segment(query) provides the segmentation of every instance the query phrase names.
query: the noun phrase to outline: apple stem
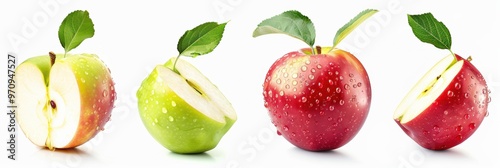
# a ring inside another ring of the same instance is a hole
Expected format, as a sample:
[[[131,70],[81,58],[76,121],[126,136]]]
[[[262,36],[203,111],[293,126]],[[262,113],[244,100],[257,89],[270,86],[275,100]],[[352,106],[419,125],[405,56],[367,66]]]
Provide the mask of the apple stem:
[[[469,62],[473,60],[472,57],[473,56],[468,56],[467,58],[467,62],[468,60]]]
[[[314,47],[313,46],[309,46],[311,47],[312,55],[315,55],[316,53],[316,51]]]
[[[450,51],[453,56],[454,60],[452,62],[446,69],[447,70],[451,67],[456,63],[458,62],[458,61],[457,57],[451,49],[448,49],[448,51]]]
[[[52,68],[52,66],[55,62],[56,58],[56,54],[54,52],[50,51],[49,53],[51,66]]]
[[[322,54],[321,51],[321,46],[316,46],[317,55],[318,54]]]
[[[178,73],[176,69],[176,66],[177,62],[181,55],[178,55],[175,60],[173,65],[172,70],[177,73]]]

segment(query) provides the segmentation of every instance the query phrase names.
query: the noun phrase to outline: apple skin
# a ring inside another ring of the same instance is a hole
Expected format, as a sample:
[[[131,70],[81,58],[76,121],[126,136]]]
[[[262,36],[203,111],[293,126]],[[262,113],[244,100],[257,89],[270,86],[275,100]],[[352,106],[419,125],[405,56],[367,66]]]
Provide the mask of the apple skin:
[[[484,78],[477,68],[467,60],[458,55],[455,55],[458,61],[463,60],[464,62],[463,66],[453,80],[432,104],[416,117],[403,125],[399,120],[395,120],[399,126],[403,129],[405,133],[421,146],[427,149],[434,150],[445,150],[460,144],[470,137],[477,129],[481,124],[485,116],[488,114],[487,109],[489,101],[489,91]]]
[[[338,148],[348,143],[359,131],[367,118],[371,101],[371,84],[367,73],[360,61],[348,52],[336,48],[327,53],[331,48],[321,48],[323,54],[311,55],[311,49],[304,49],[286,54],[272,65],[267,73],[263,87],[264,105],[268,109],[269,115],[279,134],[295,146],[310,151],[324,151]]]
[[[157,65],[147,78],[142,83],[137,92],[138,106],[141,119],[146,128],[152,137],[164,147],[175,153],[184,154],[190,154],[203,153],[216,147],[221,139],[229,130],[236,120],[225,117],[225,123],[218,122],[199,112],[175,93],[167,84],[170,81],[164,81],[159,75],[160,69],[169,70],[173,70],[173,59],[171,59],[163,65]]]
[[[57,148],[61,149],[72,148],[79,146],[92,139],[99,132],[103,130],[106,123],[110,120],[111,114],[116,98],[116,94],[113,81],[108,68],[95,54],[67,54],[64,59],[64,54],[57,54],[55,64],[50,66],[50,58],[48,55],[32,57],[21,63],[17,69],[23,68],[27,66],[34,66],[38,68],[43,75],[47,88],[49,88],[49,82],[55,66],[68,66],[75,75],[80,94],[80,117],[77,129],[72,139],[68,144],[61,146],[52,146],[48,144],[31,141],[36,145],[50,148]],[[19,109],[15,119],[20,123],[24,122],[22,113],[28,113],[22,110],[23,102],[18,102]],[[21,81],[18,79],[24,75],[16,73],[16,81]],[[17,94],[26,90],[17,89]],[[21,127],[26,136],[30,139],[23,127]],[[29,84],[18,84],[25,85],[29,87]]]

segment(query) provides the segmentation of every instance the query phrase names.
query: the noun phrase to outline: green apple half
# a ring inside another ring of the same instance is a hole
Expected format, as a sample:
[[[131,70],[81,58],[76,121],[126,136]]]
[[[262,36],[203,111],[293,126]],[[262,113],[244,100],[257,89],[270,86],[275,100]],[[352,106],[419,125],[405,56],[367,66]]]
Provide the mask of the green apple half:
[[[235,111],[230,103],[215,85],[210,82],[199,70],[189,63],[179,58],[176,64],[176,72],[172,70],[176,58],[174,57],[164,64],[156,66],[152,73],[143,81],[141,86],[137,92],[139,110],[142,121],[149,132],[161,145],[175,153],[201,153],[215,148],[221,139],[237,119]]]
[[[58,54],[52,66],[49,55],[33,57],[28,59],[19,65],[16,71],[16,98],[18,107],[16,117],[21,129],[30,141],[39,146],[46,147],[50,149],[59,148],[72,148],[81,145],[94,137],[98,132],[102,131],[105,125],[110,118],[116,95],[113,82],[109,71],[105,65],[96,55],[90,54],[66,55]]]

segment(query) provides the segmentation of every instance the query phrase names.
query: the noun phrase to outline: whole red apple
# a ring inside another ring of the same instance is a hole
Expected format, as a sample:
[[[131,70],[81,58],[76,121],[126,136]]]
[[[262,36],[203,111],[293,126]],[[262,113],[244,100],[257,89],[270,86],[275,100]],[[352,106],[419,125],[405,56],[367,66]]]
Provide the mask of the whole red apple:
[[[379,11],[367,8],[338,30],[333,41],[333,47],[314,47],[315,35],[315,29],[310,19],[297,11],[287,11],[281,14],[262,21],[255,30],[253,36],[257,37],[262,35],[279,33],[288,35],[301,40],[311,47],[288,53],[274,62],[267,73],[263,86],[264,105],[268,110],[271,121],[277,128],[277,133],[294,145],[300,148],[311,151],[323,151],[336,149],[348,143],[359,131],[367,118],[371,101],[371,84],[367,73],[361,62],[349,52],[334,47],[366,19]]]
[[[368,114],[371,100],[371,87],[368,75],[362,64],[351,54],[337,48],[328,53],[320,54],[330,50],[326,48],[312,56],[310,48],[286,54],[272,65],[267,74],[263,85],[265,105],[269,111],[273,123],[278,130],[278,134],[281,134],[291,143],[300,148],[313,151],[319,151],[335,149],[344,145],[352,139],[361,128]]]

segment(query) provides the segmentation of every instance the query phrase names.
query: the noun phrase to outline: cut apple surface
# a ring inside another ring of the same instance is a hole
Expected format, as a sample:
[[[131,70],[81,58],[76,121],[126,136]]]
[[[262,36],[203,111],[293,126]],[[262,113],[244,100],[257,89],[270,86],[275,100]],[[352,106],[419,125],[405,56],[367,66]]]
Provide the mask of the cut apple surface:
[[[158,65],[153,71],[148,78],[145,79],[137,93],[140,114],[143,122],[150,133],[158,142],[171,151],[178,153],[200,153],[214,148],[223,136],[237,119],[235,111],[232,106],[216,86],[211,83],[202,73],[189,63],[179,58],[176,64],[176,72],[172,68],[176,58],[172,58],[164,65]]]
[[[189,63],[182,59],[178,59],[176,66],[176,70],[180,74],[164,73],[170,75],[174,75],[179,78],[176,80],[184,80],[186,83],[172,81],[170,85],[174,91],[179,91],[178,94],[181,98],[185,100],[191,105],[201,112],[215,120],[219,121],[226,120],[223,118],[227,117],[232,120],[236,120],[237,116],[231,104],[217,87],[208,80],[199,70]],[[196,106],[201,103],[209,105],[211,110],[199,108]],[[176,60],[173,58],[166,63],[168,66]],[[174,76],[164,76],[168,79],[174,79]],[[162,69],[167,71],[171,69]],[[189,98],[194,98],[197,100],[191,99]],[[189,92],[183,92],[189,90]]]
[[[489,93],[484,78],[474,66],[468,61],[459,56],[449,55],[440,61],[426,73],[406,96],[399,105],[396,110],[393,117],[400,127],[414,140],[423,147],[434,150],[441,150],[453,147],[465,141],[478,127],[487,113],[487,106],[489,99]]]
[[[405,123],[411,120],[416,117],[434,102],[444,91],[453,80],[463,66],[463,60],[459,61],[452,65],[452,62],[456,60],[451,54],[441,60],[424,75],[410,91],[407,95],[402,101],[396,110],[394,117],[395,119],[399,119],[401,123]]]
[[[62,54],[56,56],[58,58],[52,66],[49,56],[44,56],[34,57],[23,62],[16,70],[16,80],[19,86],[16,90],[18,101],[18,107],[17,120],[21,128],[30,141],[39,146],[49,147],[49,149],[58,148],[70,148],[78,146],[89,140],[104,128],[105,123],[110,119],[111,113],[115,98],[114,84],[111,79],[109,71],[101,61],[94,55],[89,54],[73,55],[66,55],[65,59]]]

